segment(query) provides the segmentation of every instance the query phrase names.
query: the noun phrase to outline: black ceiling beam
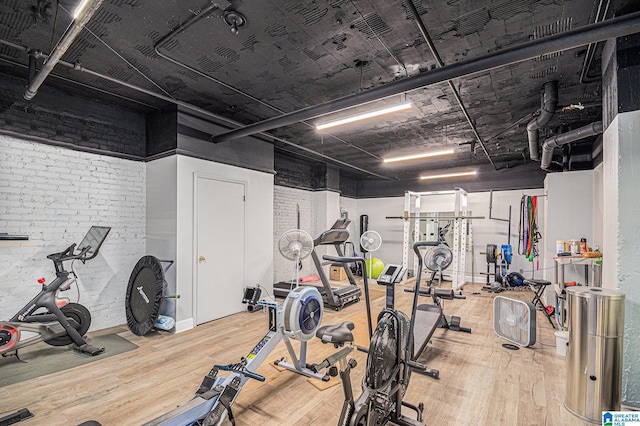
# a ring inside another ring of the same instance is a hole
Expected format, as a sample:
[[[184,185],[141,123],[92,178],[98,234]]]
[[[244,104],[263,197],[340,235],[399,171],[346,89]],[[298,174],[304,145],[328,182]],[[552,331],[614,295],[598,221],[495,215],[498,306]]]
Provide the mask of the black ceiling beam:
[[[425,25],[418,12],[412,0],[406,0],[405,3],[412,13],[415,21],[422,35],[439,67],[440,68],[444,67],[444,62],[441,58],[430,36],[429,35]],[[467,110],[458,91],[451,80],[446,80],[465,117],[478,142],[482,148],[487,158],[496,171],[497,168],[487,149],[484,141],[478,132],[476,127]]]
[[[640,32],[640,11],[616,18],[588,25],[572,30],[524,43],[466,61],[460,62],[419,74],[325,103],[305,108],[248,125],[228,132],[222,133],[212,138],[214,142],[222,142],[270,130],[356,106],[379,100],[441,82],[534,58],[541,55],[575,48],[591,43],[624,36]]]

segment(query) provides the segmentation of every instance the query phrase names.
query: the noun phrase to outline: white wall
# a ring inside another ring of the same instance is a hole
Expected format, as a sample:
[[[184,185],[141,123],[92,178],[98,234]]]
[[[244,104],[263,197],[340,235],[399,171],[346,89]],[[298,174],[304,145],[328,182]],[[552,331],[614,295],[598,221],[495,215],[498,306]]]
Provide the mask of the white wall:
[[[283,233],[289,230],[297,228],[297,207],[299,208],[300,216],[300,228],[310,234],[312,238],[317,237],[315,227],[315,210],[312,206],[312,201],[313,192],[299,189],[279,186],[274,186],[273,197],[273,251],[274,255],[273,282],[287,281],[295,279],[295,266],[293,262],[284,258],[280,253],[278,247],[279,240]],[[302,277],[315,273],[315,269],[312,265],[311,256],[302,261],[303,266],[298,275]]]
[[[473,278],[474,282],[486,282],[486,277],[478,273],[486,271],[486,257],[485,252],[487,244],[507,245],[508,235],[508,223],[489,219],[489,192],[470,193],[468,197],[468,208],[471,216],[484,216],[484,218],[471,220],[473,248],[473,253],[467,251],[466,280],[472,282],[472,267],[474,273]],[[402,263],[403,230],[403,219],[386,219],[387,216],[402,216],[404,211],[404,197],[390,197],[374,199],[357,199],[357,210],[359,215],[366,213],[369,217],[369,228],[380,232],[384,245],[373,255],[388,263]],[[518,223],[520,200],[523,195],[542,195],[543,189],[534,189],[525,191],[499,191],[493,193],[493,203],[492,216],[503,219],[508,219],[509,204],[512,208],[511,241],[513,255],[510,271],[522,272],[527,277],[531,277],[532,265],[525,257],[517,254],[518,240]],[[421,196],[421,212],[453,212],[455,208],[455,194],[439,194]],[[538,222],[541,231],[544,221],[543,213],[544,198],[538,198],[539,207]],[[409,269],[413,267],[413,251],[410,250]],[[541,273],[537,270],[536,277],[541,277]],[[412,224],[410,233],[414,231]],[[449,232],[454,233],[452,228]]]
[[[146,241],[146,254],[156,256],[158,259],[176,261],[177,239],[177,156],[169,156],[146,163]],[[175,263],[165,271],[165,278],[167,282],[167,294],[176,294],[176,267]],[[175,318],[176,312],[175,300],[166,298],[161,307],[161,313]]]
[[[545,181],[545,189],[547,193],[546,225],[545,230],[546,241],[544,245],[545,269],[545,279],[554,282],[555,270],[555,264],[553,258],[556,254],[556,240],[565,240],[586,238],[588,245],[592,247],[598,243],[594,241],[593,233],[594,225],[594,199],[593,180],[594,172],[590,170],[547,174]],[[584,266],[573,265],[565,267],[565,282],[575,281],[585,285]],[[551,293],[546,294],[550,297]]]
[[[260,285],[272,292],[273,280],[273,211],[273,175],[218,163],[184,156],[177,156],[177,192],[176,275],[176,288],[181,297],[177,302],[176,318],[178,331],[188,328],[194,324],[194,312],[195,260],[193,241],[194,225],[194,175],[216,179],[243,182],[246,188],[245,227],[245,257],[246,261],[244,274],[247,285]]]
[[[127,284],[133,266],[145,252],[145,163],[66,149],[0,135],[0,232],[29,235],[29,240],[18,243],[0,242],[0,279],[3,283],[0,318],[8,318],[38,293],[39,287],[36,281],[39,277],[45,277],[49,283],[55,278],[53,263],[45,255],[63,250],[72,243],[78,243],[92,225],[113,227],[98,256],[85,264],[76,261],[74,266],[80,277],[81,303],[89,309],[92,315],[92,331],[126,323],[124,303]],[[64,295],[75,301],[76,294],[73,288]]]

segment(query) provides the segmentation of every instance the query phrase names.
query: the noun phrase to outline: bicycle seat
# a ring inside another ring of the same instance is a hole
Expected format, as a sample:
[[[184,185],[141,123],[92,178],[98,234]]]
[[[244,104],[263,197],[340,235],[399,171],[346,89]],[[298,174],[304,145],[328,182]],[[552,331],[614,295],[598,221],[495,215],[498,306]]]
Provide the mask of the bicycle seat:
[[[353,342],[353,335],[351,331],[355,327],[353,322],[348,321],[337,325],[329,325],[320,327],[316,333],[316,337],[320,338],[323,343],[331,343],[340,345],[346,342]]]

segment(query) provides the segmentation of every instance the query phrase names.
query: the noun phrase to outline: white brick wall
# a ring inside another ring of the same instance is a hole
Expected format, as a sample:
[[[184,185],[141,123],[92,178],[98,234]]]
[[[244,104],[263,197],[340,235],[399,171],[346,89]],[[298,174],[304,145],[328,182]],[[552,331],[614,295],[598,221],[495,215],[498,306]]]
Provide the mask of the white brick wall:
[[[303,190],[280,186],[274,186],[274,283],[293,279],[295,271],[293,262],[286,259],[281,255],[278,249],[278,242],[282,234],[288,230],[297,228],[296,205],[300,207],[300,228],[310,233],[314,239],[327,229],[314,229],[315,215],[313,209],[313,191]],[[357,249],[359,219],[357,212],[355,199],[340,197],[340,207],[346,209],[352,222],[349,228],[351,235],[350,241],[354,241]],[[300,272],[300,277],[317,273],[310,256],[303,261],[303,266]],[[332,255],[335,250],[331,249]]]
[[[98,256],[84,265],[77,261],[74,266],[80,277],[80,303],[86,306],[92,314],[92,331],[126,323],[124,307],[125,291],[132,268],[145,251],[145,163],[76,151],[0,136],[0,232],[29,235],[29,240],[18,243],[0,242],[0,292],[2,299],[0,306],[0,318],[7,319],[40,291],[36,279],[44,276],[50,283],[55,277],[52,261],[46,259],[47,254],[63,250],[72,243],[79,243],[91,225],[111,226],[112,229]],[[70,291],[62,293],[74,302],[78,296],[73,286]]]
[[[274,186],[274,275],[274,282],[287,281],[295,278],[295,273],[294,262],[285,259],[280,253],[278,247],[278,243],[282,234],[288,230],[297,228],[297,212],[296,207],[298,204],[300,211],[300,229],[307,231],[315,239],[321,231],[316,231],[313,227],[315,220],[314,213],[312,208],[313,202],[313,192],[309,191],[279,186]],[[316,273],[310,255],[307,259],[303,260],[303,266],[300,272],[300,277]]]

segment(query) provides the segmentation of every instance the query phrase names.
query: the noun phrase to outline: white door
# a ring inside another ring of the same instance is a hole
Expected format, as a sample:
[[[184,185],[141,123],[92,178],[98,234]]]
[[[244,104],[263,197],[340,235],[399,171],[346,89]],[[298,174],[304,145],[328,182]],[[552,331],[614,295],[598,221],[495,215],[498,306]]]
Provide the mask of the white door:
[[[199,177],[196,180],[197,193],[196,222],[196,247],[197,280],[195,296],[196,300],[196,324],[200,324],[242,311],[244,306],[241,302],[244,288],[245,252],[245,213],[244,208],[245,184]]]

